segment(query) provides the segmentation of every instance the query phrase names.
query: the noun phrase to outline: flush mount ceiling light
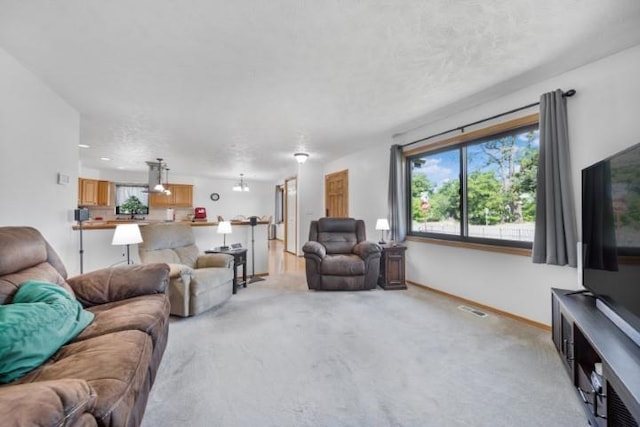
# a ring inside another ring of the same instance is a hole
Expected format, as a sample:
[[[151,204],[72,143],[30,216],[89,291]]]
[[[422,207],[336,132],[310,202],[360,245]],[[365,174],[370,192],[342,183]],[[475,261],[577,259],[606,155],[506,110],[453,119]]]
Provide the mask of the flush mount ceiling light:
[[[305,163],[309,156],[309,154],[308,153],[300,152],[296,152],[298,153],[294,153],[294,157],[298,163],[303,164],[301,163]]]
[[[249,191],[249,187],[248,184],[244,183],[243,179],[243,175],[245,174],[240,174],[240,182],[233,187],[232,190],[235,191],[244,191],[248,192]]]

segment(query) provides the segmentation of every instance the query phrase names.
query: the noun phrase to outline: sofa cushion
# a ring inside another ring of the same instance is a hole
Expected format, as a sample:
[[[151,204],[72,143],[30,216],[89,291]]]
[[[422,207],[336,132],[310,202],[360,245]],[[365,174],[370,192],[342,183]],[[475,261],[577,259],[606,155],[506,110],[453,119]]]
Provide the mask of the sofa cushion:
[[[321,264],[321,274],[326,275],[342,276],[365,275],[365,263],[358,255],[327,255],[323,260]]]
[[[39,280],[57,284],[66,289],[71,295],[75,295],[73,291],[65,281],[58,271],[50,263],[44,262],[34,266],[26,268],[17,272],[5,275],[0,277],[0,304],[5,304],[10,303],[21,285],[31,280]]]
[[[165,294],[157,294],[153,295],[142,296],[100,305],[87,309],[95,315],[94,321],[77,336],[75,342],[115,332],[129,330],[138,330],[151,336],[155,347],[159,335],[163,333],[169,314],[169,300]]]
[[[2,425],[31,426],[72,426],[76,427],[91,426],[96,426],[96,419],[89,413],[94,407],[96,399],[95,392],[86,381],[78,379],[62,379],[54,381],[49,381],[0,387],[0,415],[12,414],[9,421],[4,416]]]
[[[118,426],[127,425],[128,416],[144,384],[152,353],[152,344],[150,336],[143,332],[132,330],[112,333],[71,343],[65,346],[47,363],[21,379],[19,383],[46,381],[68,378],[84,379],[98,395],[93,413],[101,426]]]
[[[13,299],[13,304],[0,305],[0,384],[16,380],[43,363],[62,346],[81,332],[92,320],[94,315],[83,308],[63,287],[47,282],[31,281],[22,285]]]

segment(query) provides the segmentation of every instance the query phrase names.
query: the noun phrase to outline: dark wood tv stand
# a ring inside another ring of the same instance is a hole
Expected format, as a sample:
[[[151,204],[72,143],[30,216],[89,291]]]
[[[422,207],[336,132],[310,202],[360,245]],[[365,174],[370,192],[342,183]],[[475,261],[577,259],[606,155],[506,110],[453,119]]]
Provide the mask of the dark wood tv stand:
[[[640,348],[599,311],[595,305],[595,298],[588,294],[577,294],[571,291],[559,289],[552,289],[552,335],[554,343],[572,380],[592,427],[614,427],[638,426],[640,422]]]

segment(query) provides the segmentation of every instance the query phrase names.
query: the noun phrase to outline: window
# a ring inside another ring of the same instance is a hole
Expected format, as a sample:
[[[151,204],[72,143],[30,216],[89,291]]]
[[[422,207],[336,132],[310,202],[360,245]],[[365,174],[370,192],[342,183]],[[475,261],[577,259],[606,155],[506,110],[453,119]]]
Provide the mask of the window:
[[[148,214],[148,185],[124,184],[116,184],[116,214],[125,214],[129,215],[142,214]]]
[[[530,116],[525,120],[518,120],[458,137],[451,143],[444,142],[436,149],[407,154],[407,168],[411,205],[409,216],[409,235],[529,248],[534,237],[536,182],[539,142],[537,116]]]

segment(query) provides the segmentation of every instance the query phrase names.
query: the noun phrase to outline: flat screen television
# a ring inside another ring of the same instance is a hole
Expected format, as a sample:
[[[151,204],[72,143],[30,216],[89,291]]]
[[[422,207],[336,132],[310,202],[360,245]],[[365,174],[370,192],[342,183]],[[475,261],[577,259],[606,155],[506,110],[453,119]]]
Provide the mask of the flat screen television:
[[[640,346],[640,143],[582,170],[582,262],[583,286],[595,296],[598,308]]]

